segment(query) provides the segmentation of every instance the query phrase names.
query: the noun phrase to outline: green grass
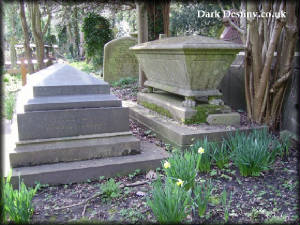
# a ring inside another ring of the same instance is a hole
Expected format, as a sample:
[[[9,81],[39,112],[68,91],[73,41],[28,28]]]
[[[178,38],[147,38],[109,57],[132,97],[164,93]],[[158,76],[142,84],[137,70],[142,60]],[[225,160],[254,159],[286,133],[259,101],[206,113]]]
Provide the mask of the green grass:
[[[137,82],[137,78],[133,77],[124,77],[126,78],[122,78],[118,81],[112,82],[111,86],[114,87],[123,87],[123,88],[129,85],[133,84]]]

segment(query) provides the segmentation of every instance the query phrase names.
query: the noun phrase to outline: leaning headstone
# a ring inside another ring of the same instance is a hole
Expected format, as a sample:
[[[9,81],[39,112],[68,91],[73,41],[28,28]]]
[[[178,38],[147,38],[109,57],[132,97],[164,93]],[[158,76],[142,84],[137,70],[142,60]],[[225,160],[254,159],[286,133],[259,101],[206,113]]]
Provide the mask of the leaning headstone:
[[[132,37],[121,37],[123,38],[116,39],[109,42],[104,46],[104,64],[103,62],[104,80],[107,82],[112,82],[120,80],[121,78],[130,77],[138,77],[138,69],[139,69],[137,60],[133,52],[129,51],[129,48],[137,44],[137,39]]]

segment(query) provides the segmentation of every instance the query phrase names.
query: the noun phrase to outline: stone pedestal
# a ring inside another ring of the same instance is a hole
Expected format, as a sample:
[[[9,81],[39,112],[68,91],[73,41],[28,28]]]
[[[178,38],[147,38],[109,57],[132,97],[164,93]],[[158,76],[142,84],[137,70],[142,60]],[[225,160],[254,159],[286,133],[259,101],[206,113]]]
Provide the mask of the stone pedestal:
[[[105,171],[103,160],[114,161],[113,158],[117,158],[120,166],[127,163],[133,155],[144,155],[149,149],[141,150],[140,141],[132,135],[129,129],[129,109],[122,106],[122,102],[110,93],[110,86],[105,82],[65,64],[56,64],[30,76],[29,82],[21,91],[17,100],[17,120],[18,138],[15,149],[9,152],[10,165],[13,169],[12,183],[16,184],[19,175],[23,178],[26,184],[31,185],[36,181],[44,183],[64,183],[66,173],[70,175],[75,168],[81,173],[77,180],[75,175],[71,182],[80,181],[94,177],[95,173],[82,173],[79,166],[84,164],[84,171],[97,170],[99,175],[104,174],[114,175],[121,172],[117,164],[112,167],[110,172]],[[143,167],[138,169],[157,167],[160,163],[160,159],[166,158],[166,154],[156,155],[153,161],[142,156],[137,158],[138,162],[143,161]],[[58,171],[56,175],[57,181],[47,175],[56,173],[53,171]],[[151,146],[152,150],[157,151],[157,146]],[[131,167],[137,169],[136,165]],[[99,164],[97,160],[102,160]]]
[[[70,161],[117,156],[140,152],[139,141],[130,134],[129,129],[129,115],[128,108],[122,106],[121,101],[114,96],[110,94],[110,86],[105,82],[95,78],[68,65],[62,64],[57,64],[31,76],[31,83],[19,93],[22,98],[18,99],[17,114],[19,141],[14,152],[10,156],[13,166],[37,165],[44,163],[52,163],[62,161]],[[118,145],[118,150],[113,150],[115,145]],[[34,157],[37,152],[39,157]],[[81,149],[86,152],[80,153]]]
[[[207,102],[200,102],[195,99],[191,100],[195,103],[188,106],[181,103],[185,100],[182,96],[174,95],[166,92],[158,91],[154,93],[138,93],[137,99],[137,103],[153,111],[155,111],[159,114],[173,119],[177,121],[185,124],[200,123],[207,123],[213,125],[240,125],[240,117],[239,113],[233,113],[230,107],[225,105],[219,104],[208,104],[212,102],[212,100],[207,99]],[[216,98],[214,102],[219,103]]]

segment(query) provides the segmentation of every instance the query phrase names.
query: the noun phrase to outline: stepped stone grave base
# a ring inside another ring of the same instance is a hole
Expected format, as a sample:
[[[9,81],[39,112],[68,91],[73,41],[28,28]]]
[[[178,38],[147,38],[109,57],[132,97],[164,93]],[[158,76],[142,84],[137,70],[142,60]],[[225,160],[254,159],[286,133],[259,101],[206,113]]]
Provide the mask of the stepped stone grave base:
[[[180,123],[177,121],[161,115],[132,101],[123,101],[123,105],[129,107],[129,114],[130,118],[139,123],[154,131],[157,135],[165,141],[171,144],[180,148],[185,148],[192,144],[195,139],[199,139],[207,137],[209,141],[220,141],[224,138],[227,138],[229,134],[233,134],[238,130],[242,132],[248,132],[254,129],[261,129],[266,126],[257,126],[252,128],[240,126],[210,125],[206,124],[192,125],[187,125]]]
[[[184,97],[176,95],[162,91],[157,91],[154,93],[143,93],[139,92],[137,96],[137,102],[141,105],[154,111],[155,111],[164,116],[172,118],[178,121],[186,124],[190,124],[195,122],[206,122],[212,125],[240,125],[240,114],[232,112],[230,107],[225,105],[219,105],[209,104],[208,98],[202,98],[202,100],[197,99],[198,104],[194,107],[187,107],[183,106]],[[212,99],[216,102],[222,100],[216,99]]]
[[[46,139],[42,139],[31,141],[22,141],[16,143],[16,148],[9,154],[10,162],[12,167],[30,166],[35,165],[62,162],[85,160],[118,156],[132,155],[140,153],[140,143],[138,139],[133,136],[131,132],[121,132],[117,133],[98,134],[90,135],[83,135],[76,137],[70,137]]]
[[[168,156],[162,149],[150,144],[142,143],[130,133],[129,122],[129,109],[122,106],[122,102],[110,93],[110,86],[105,82],[65,64],[54,64],[54,65],[29,76],[28,83],[18,94],[15,119],[17,123],[14,127],[14,146],[5,150],[8,154],[6,158],[12,171],[12,184],[18,186],[18,175],[28,185],[33,185],[35,181],[44,184],[61,184],[84,181],[101,176],[113,176],[132,172],[136,169],[154,169],[160,166],[160,161]]]
[[[87,179],[99,179],[100,176],[111,177],[119,175],[126,175],[131,173],[140,168],[143,171],[147,171],[151,169],[155,169],[161,166],[161,161],[168,157],[168,153],[162,149],[151,143],[141,142],[141,152],[140,154],[99,159],[85,160],[70,162],[63,162],[51,164],[46,164],[35,166],[13,168],[11,182],[14,187],[18,188],[19,177],[24,180],[24,183],[28,186],[33,186],[37,180],[42,184],[47,184],[52,185],[74,183],[87,181]]]

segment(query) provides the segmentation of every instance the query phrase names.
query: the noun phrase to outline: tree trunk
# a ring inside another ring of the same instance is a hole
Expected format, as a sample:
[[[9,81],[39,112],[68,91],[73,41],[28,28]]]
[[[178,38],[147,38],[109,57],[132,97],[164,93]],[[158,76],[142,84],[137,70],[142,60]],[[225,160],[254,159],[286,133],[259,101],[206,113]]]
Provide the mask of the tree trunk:
[[[273,17],[265,18],[246,18],[249,24],[246,44],[245,73],[245,86],[248,116],[254,121],[258,123],[266,123],[274,130],[279,128],[280,124],[280,118],[283,100],[288,80],[292,73],[292,63],[294,56],[297,30],[296,3],[291,1],[284,2],[283,0],[272,3],[266,2],[259,6],[257,2],[247,2],[247,12],[258,12],[259,10],[268,11],[272,10],[274,14],[282,11],[286,11],[286,17],[277,18]],[[277,56],[273,56],[276,51]],[[273,63],[276,66],[272,67]]]
[[[30,12],[31,10],[32,29],[36,46],[37,57],[38,65],[38,69],[40,70],[44,68],[45,67],[44,60],[44,42],[43,38],[49,26],[51,18],[51,15],[49,9],[48,10],[48,20],[42,31],[41,19],[41,15],[39,7],[38,2],[32,2]]]
[[[27,62],[27,64],[28,70],[30,74],[34,73],[34,68],[32,62],[32,52],[30,47],[29,34],[28,27],[25,14],[24,4],[24,0],[20,0],[20,14],[22,25],[23,32],[24,36],[24,46]]]

